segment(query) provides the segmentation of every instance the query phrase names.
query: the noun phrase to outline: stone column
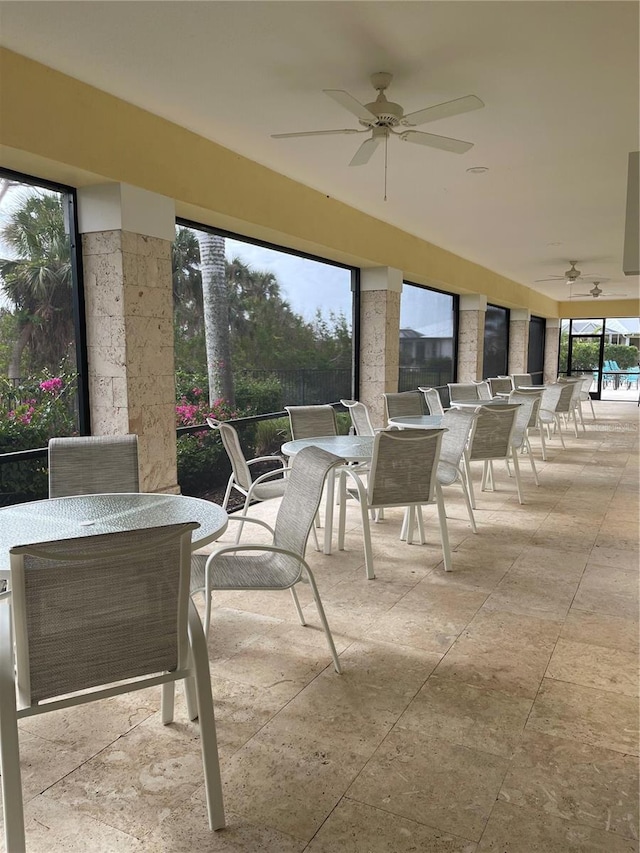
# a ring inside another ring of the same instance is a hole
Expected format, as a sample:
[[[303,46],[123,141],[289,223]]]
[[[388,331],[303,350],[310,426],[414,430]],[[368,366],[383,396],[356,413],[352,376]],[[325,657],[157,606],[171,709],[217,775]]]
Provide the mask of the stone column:
[[[559,340],[561,320],[554,318],[546,320],[543,383],[545,384],[555,382],[558,375]]]
[[[528,373],[528,358],[530,311],[526,309],[510,310],[508,367],[509,373]]]
[[[457,382],[470,382],[483,379],[484,330],[487,301],[484,295],[461,295],[459,309],[457,369]]]
[[[82,234],[91,426],[93,435],[135,433],[138,440],[141,491],[149,492],[178,492],[176,459],[175,388],[171,246],[175,231],[174,201],[125,184],[112,183],[81,188],[78,193],[80,230]]]
[[[374,426],[385,426],[383,393],[398,391],[399,355],[400,302],[403,278],[401,270],[385,267],[362,269],[361,281],[360,334],[361,338],[360,355],[360,380],[359,399],[368,406]]]

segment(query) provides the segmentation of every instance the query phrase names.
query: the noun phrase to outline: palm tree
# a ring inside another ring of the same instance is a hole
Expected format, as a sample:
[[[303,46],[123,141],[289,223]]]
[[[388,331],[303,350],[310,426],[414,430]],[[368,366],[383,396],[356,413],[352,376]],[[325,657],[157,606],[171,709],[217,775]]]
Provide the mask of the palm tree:
[[[55,370],[69,350],[74,340],[72,301],[72,273],[69,238],[65,230],[62,202],[60,195],[39,191],[24,194],[18,206],[10,215],[9,222],[1,231],[1,239],[12,251],[14,258],[0,258],[0,285],[5,295],[13,305],[18,324],[18,335],[13,343],[8,370],[9,378],[20,378],[22,356],[26,349],[29,354],[30,368],[37,369],[48,367]]]
[[[231,405],[235,405],[235,398],[231,366],[229,305],[226,277],[225,256],[225,238],[219,235],[198,230],[197,235],[200,251],[200,266],[202,281],[203,311],[210,404],[221,398]]]

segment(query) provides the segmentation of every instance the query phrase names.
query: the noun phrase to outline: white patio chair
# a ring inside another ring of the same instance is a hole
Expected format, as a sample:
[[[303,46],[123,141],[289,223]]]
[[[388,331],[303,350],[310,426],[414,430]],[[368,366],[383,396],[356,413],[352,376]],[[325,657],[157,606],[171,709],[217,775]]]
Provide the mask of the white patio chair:
[[[490,388],[489,382],[485,380],[476,382],[475,380],[473,383],[476,387],[479,401],[486,401],[492,399],[493,395]]]
[[[539,480],[528,435],[529,429],[537,424],[538,416],[543,391],[513,390],[509,397],[509,404],[519,404],[512,439],[512,445],[515,453],[527,454],[531,466],[535,484],[539,487]]]
[[[551,441],[552,435],[551,427],[553,424],[553,432],[558,434],[562,447],[566,448],[562,433],[562,426],[560,418],[561,413],[569,413],[573,388],[571,384],[557,382],[546,386],[543,391],[539,413],[539,422],[546,427],[547,439]],[[542,458],[546,460],[546,454],[543,454]]]
[[[445,412],[440,395],[436,388],[419,386],[418,390],[424,394],[425,400],[431,416],[444,415]]]
[[[511,378],[513,385],[514,390],[517,390],[522,387],[526,387],[533,386],[533,379],[532,374],[528,373],[521,374],[517,374],[513,373],[515,374],[511,374]]]
[[[119,435],[115,436],[80,436],[52,438],[48,444],[48,462],[49,498],[77,495],[109,493],[131,493],[139,491],[137,435]]]
[[[299,582],[309,582],[337,673],[341,673],[341,668],[313,574],[304,557],[307,542],[319,505],[326,476],[335,466],[344,465],[344,460],[317,447],[307,447],[295,455],[291,468],[287,488],[280,504],[274,528],[259,519],[230,517],[230,521],[256,524],[266,529],[272,536],[272,544],[238,544],[219,547],[209,555],[194,555],[192,559],[191,594],[202,593],[205,599],[204,628],[208,636],[210,626],[212,594],[214,590],[290,590],[301,624],[306,624],[294,587]]]
[[[445,430],[442,440],[439,464],[437,470],[437,481],[442,486],[450,486],[458,482],[461,486],[473,534],[477,533],[477,529],[467,482],[465,459],[467,448],[472,441],[478,415],[475,411],[452,408],[443,414],[442,426]]]
[[[273,455],[257,457],[247,461],[242,450],[237,432],[231,424],[218,421],[212,418],[206,418],[207,422],[211,429],[218,431],[232,468],[221,508],[226,509],[232,490],[235,489],[245,497],[242,513],[244,515],[252,501],[259,502],[273,498],[282,497],[286,487],[286,477],[287,469],[282,457]],[[280,467],[262,475],[253,480],[250,467],[260,463],[275,463]]]
[[[522,493],[518,459],[513,447],[513,435],[519,406],[506,403],[502,405],[480,406],[476,411],[478,415],[472,440],[468,453],[468,462],[483,461],[483,471],[481,487],[482,491],[494,490],[494,479],[493,462],[498,460],[513,461],[519,503],[524,503]],[[470,467],[467,467],[467,476],[472,507],[476,509],[476,505]]]
[[[532,430],[537,430],[540,437],[541,447],[541,458],[546,461],[545,427],[540,421],[540,409],[542,401],[543,388],[539,386],[531,386],[512,391],[508,402],[521,402],[527,406],[529,401],[533,401],[530,406],[529,420],[526,429],[526,437],[530,447],[530,438]]]
[[[213,706],[206,644],[199,615],[189,597],[189,570],[191,535],[195,522],[16,547],[11,550],[11,591],[0,594],[0,760],[6,851],[23,853],[25,845],[18,725],[18,719],[162,684],[162,723],[169,724],[173,717],[173,686],[183,679],[191,697],[191,717],[199,719],[207,808],[211,830],[225,826]]]
[[[587,402],[590,404],[593,420],[596,421],[596,416],[592,399],[589,392],[593,384],[593,377],[591,373],[587,376],[582,377],[582,385],[580,395],[580,400],[581,418],[583,422],[582,403]]]
[[[489,384],[492,396],[497,396],[500,394],[509,394],[513,389],[513,383],[510,377],[506,376],[507,377],[493,377],[487,380]]]
[[[448,383],[450,401],[452,405],[457,402],[474,402],[479,400],[477,385],[474,383]]]
[[[437,503],[445,570],[451,570],[451,559],[445,510],[441,487],[437,479],[437,473],[443,429],[431,430],[391,430],[378,433],[375,437],[370,472],[366,486],[355,470],[347,468],[343,470],[339,480],[341,493],[338,540],[340,550],[344,549],[346,518],[346,491],[360,503],[363,535],[366,573],[368,579],[375,578],[369,518],[370,511],[387,507],[403,507],[407,509],[402,537],[411,543],[416,520],[420,537],[420,543],[424,544],[424,528],[420,507],[425,504]],[[347,490],[347,476],[353,481],[353,487]]]
[[[292,440],[334,435],[338,434],[335,411],[331,405],[311,405],[309,406],[285,406],[289,418]]]
[[[417,416],[426,414],[426,405],[424,396],[420,391],[412,391],[389,393],[383,393],[386,418],[388,424],[389,419],[394,417]]]
[[[356,435],[363,436],[373,436],[381,428],[374,428],[370,416],[367,406],[361,402],[353,400],[341,399],[340,403],[348,410],[354,430]]]

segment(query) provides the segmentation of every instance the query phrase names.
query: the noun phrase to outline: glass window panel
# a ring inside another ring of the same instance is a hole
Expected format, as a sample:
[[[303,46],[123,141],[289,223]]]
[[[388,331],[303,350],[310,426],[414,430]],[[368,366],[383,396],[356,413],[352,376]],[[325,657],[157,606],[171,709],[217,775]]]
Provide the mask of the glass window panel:
[[[546,319],[539,317],[533,315],[530,319],[529,332],[528,355],[528,365],[527,372],[532,374],[534,384],[541,384],[543,379],[544,363],[544,355],[546,324]]]
[[[178,225],[173,258],[177,386],[180,394],[195,386],[212,406],[218,400],[222,414],[256,415],[280,411],[286,405],[331,403],[352,395],[353,338],[352,333],[352,269],[218,234]],[[212,303],[208,308],[211,335],[218,342],[208,355],[202,282],[204,272],[210,283],[215,273],[224,277],[211,285]],[[215,384],[209,396],[209,378]],[[206,253],[203,265],[200,253]]]
[[[454,381],[455,335],[455,321],[456,299],[453,295],[404,282],[402,291],[400,311],[399,372],[399,391],[411,390],[421,386],[438,387]]]
[[[483,378],[495,377],[508,374],[508,351],[509,313],[508,309],[493,305],[487,305],[485,320],[484,345]]]
[[[74,315],[77,292],[69,231],[70,196],[67,192],[46,187],[0,171],[0,455],[46,447],[49,437],[80,433],[80,408],[78,396],[78,351]],[[6,504],[47,496],[46,457],[35,458],[31,455],[0,461],[0,503]]]

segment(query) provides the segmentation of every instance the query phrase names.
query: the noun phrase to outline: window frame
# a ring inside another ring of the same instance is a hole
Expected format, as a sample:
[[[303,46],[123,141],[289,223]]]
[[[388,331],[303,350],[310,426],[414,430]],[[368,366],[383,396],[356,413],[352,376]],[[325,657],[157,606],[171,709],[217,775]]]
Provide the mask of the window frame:
[[[510,308],[492,303],[487,303],[487,309],[491,308],[505,312],[506,320],[505,362],[504,360],[505,370],[499,375],[508,375],[509,371],[509,355],[510,333]],[[485,368],[485,357],[486,350],[485,346],[486,342],[486,311],[485,313],[485,323],[483,341],[483,370],[482,368],[483,379],[487,378],[487,372]]]

